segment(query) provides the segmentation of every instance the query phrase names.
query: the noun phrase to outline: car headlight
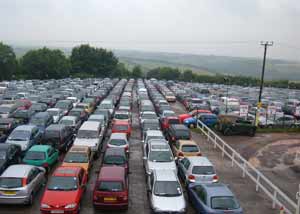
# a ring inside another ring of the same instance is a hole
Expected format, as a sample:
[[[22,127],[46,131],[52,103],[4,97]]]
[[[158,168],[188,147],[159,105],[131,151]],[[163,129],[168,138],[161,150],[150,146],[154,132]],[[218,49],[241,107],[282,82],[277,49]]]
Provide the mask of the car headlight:
[[[72,203],[67,205],[64,207],[67,209],[72,209],[76,207],[78,205],[76,203]]]
[[[42,203],[41,206],[41,208],[49,208],[51,207],[47,204]]]

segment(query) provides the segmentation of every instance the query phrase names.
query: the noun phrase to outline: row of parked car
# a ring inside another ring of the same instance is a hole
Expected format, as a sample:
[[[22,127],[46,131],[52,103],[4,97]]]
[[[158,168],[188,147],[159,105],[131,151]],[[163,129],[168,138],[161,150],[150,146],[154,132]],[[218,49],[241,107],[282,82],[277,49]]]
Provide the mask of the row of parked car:
[[[142,131],[142,139],[143,161],[146,176],[148,196],[151,208],[154,213],[185,213],[187,210],[187,199],[191,202],[198,213],[242,213],[242,209],[233,193],[230,190],[227,185],[219,182],[219,178],[213,165],[202,153],[198,143],[192,140],[191,134],[189,129],[172,109],[168,102],[174,102],[174,99],[166,100],[170,94],[166,87],[159,85],[157,81],[146,81],[138,80],[137,86],[140,120]],[[187,190],[187,198],[183,194]],[[148,123],[154,124],[151,126],[147,126]]]
[[[105,79],[92,83],[91,89],[80,98],[74,96],[82,91],[69,84],[68,93],[52,104],[64,114],[55,123],[53,115],[49,114],[50,106],[43,111],[35,113],[28,121],[23,121],[13,129],[5,132],[6,141],[0,145],[0,160],[1,165],[0,180],[0,203],[9,204],[32,204],[36,195],[43,185],[47,185],[42,197],[40,207],[41,213],[79,213],[82,197],[85,191],[91,168],[94,162],[100,155],[102,148],[104,152],[102,164],[93,192],[93,203],[96,208],[106,208],[113,207],[128,208],[128,175],[129,168],[128,161],[129,143],[128,139],[130,135],[131,121],[132,91],[134,80],[115,80]],[[113,129],[104,149],[103,141],[111,124]],[[76,83],[84,87],[90,87],[81,81]],[[25,109],[17,109],[14,111],[25,111]],[[22,97],[18,102],[28,98]],[[51,174],[47,183],[48,174]],[[13,116],[11,120],[17,120]],[[63,159],[60,165],[60,157]]]

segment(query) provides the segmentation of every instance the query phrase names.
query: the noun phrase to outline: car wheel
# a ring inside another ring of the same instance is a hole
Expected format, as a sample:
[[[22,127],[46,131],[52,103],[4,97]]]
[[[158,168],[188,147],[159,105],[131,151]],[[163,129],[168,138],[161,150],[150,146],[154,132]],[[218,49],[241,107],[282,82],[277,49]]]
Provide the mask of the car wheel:
[[[267,128],[271,128],[269,129],[273,128],[273,125],[269,124],[268,126],[267,124]]]
[[[230,128],[228,128],[224,130],[224,135],[227,136],[231,135],[231,131]]]
[[[81,203],[79,203],[78,207],[77,214],[80,214],[81,208]]]
[[[29,206],[33,204],[33,193],[31,193],[29,197],[29,199],[27,205],[29,205]]]
[[[191,129],[195,127],[194,124],[190,124],[189,127]]]
[[[255,135],[255,130],[253,129],[251,129],[249,133],[250,138],[251,137],[254,137]]]

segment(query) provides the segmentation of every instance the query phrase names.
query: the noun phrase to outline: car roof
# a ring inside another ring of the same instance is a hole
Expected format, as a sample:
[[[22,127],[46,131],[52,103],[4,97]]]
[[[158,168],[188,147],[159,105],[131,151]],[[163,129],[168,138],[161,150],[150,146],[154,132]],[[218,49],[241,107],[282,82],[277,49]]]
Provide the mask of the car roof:
[[[113,125],[129,125],[129,122],[127,121],[120,120],[116,120]]]
[[[45,152],[50,148],[52,147],[49,145],[36,145],[32,146],[29,150],[30,151],[43,152]]]
[[[178,140],[179,144],[182,145],[197,145],[197,143],[193,140]]]
[[[63,111],[59,108],[50,108],[45,111]]]
[[[80,130],[97,130],[98,128],[101,124],[100,122],[96,121],[86,121],[81,125]]]
[[[110,139],[126,139],[127,141],[127,134],[125,133],[112,133],[110,137]]]
[[[69,151],[70,152],[72,152],[77,153],[75,152],[82,153],[86,153],[91,149],[87,146],[81,146],[75,145],[71,147]]]
[[[116,148],[112,147],[114,148],[107,148],[105,152],[105,155],[103,156],[124,156],[126,155],[124,149],[125,148]]]
[[[185,125],[181,124],[171,124],[170,127],[174,129],[181,130],[189,130]]]
[[[215,183],[211,184],[202,184],[207,193],[210,197],[221,196],[234,196],[230,189],[229,190],[228,186],[222,183]]]
[[[146,133],[147,136],[160,136],[164,137],[164,136],[162,132],[163,131],[157,130],[147,130]]]
[[[33,125],[19,125],[21,126],[17,126],[14,130],[14,131],[17,130],[31,131],[31,130],[37,126]]]
[[[157,181],[177,181],[177,178],[173,170],[167,169],[158,169],[154,170],[154,173]]]
[[[76,176],[79,172],[81,168],[82,167],[70,166],[61,166],[59,167],[54,171],[53,176]]]
[[[53,131],[57,131],[61,130],[65,127],[67,127],[63,124],[52,124],[46,128],[46,131],[50,131],[49,130]]]
[[[36,117],[42,118],[49,117],[50,116],[48,112],[40,112],[36,113],[33,117],[38,118]]]
[[[193,165],[209,166],[213,166],[213,165],[207,157],[199,156],[192,156],[190,157],[186,157],[191,163]]]
[[[101,167],[97,181],[98,180],[124,180],[125,176],[125,169],[124,167],[116,166],[104,166],[102,167]]]
[[[9,177],[22,178],[27,177],[28,174],[31,169],[35,167],[31,165],[21,164],[14,164],[16,165],[12,165],[7,168],[0,177]]]
[[[61,120],[72,120],[72,121],[76,120],[77,117],[75,116],[64,116],[64,118],[63,116]]]

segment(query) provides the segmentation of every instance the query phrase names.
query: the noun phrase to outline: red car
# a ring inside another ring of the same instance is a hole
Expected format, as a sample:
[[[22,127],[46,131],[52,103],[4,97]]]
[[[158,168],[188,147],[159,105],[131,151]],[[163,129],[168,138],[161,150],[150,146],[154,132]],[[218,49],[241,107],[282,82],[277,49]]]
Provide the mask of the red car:
[[[171,117],[166,117],[162,119],[161,124],[162,130],[165,131],[170,127],[170,124],[180,124],[180,122],[178,118],[179,117],[175,117],[173,116]]]
[[[112,133],[126,133],[128,139],[130,137],[131,133],[131,124],[127,121],[115,121],[115,122],[112,126]]]
[[[32,103],[30,100],[26,99],[21,99],[17,100],[15,104],[18,109],[23,110],[27,110],[31,107]]]
[[[192,117],[190,114],[182,114],[178,116],[180,123],[182,124],[185,119]]]
[[[103,166],[100,170],[94,189],[93,194],[93,204],[95,208],[102,209],[128,209],[128,197],[129,189],[128,176],[126,175],[126,171],[124,167],[118,166]]]
[[[83,168],[79,167],[73,167],[69,166],[67,167],[61,167],[57,168],[50,179],[41,201],[40,210],[42,214],[56,213],[60,213],[77,214],[80,212],[80,207],[81,199],[83,195],[86,186],[87,180],[87,176],[86,172]]]
[[[190,115],[194,117],[195,116],[198,114],[199,115],[205,113],[213,113],[209,110],[199,109],[198,110],[194,110],[189,113]]]

